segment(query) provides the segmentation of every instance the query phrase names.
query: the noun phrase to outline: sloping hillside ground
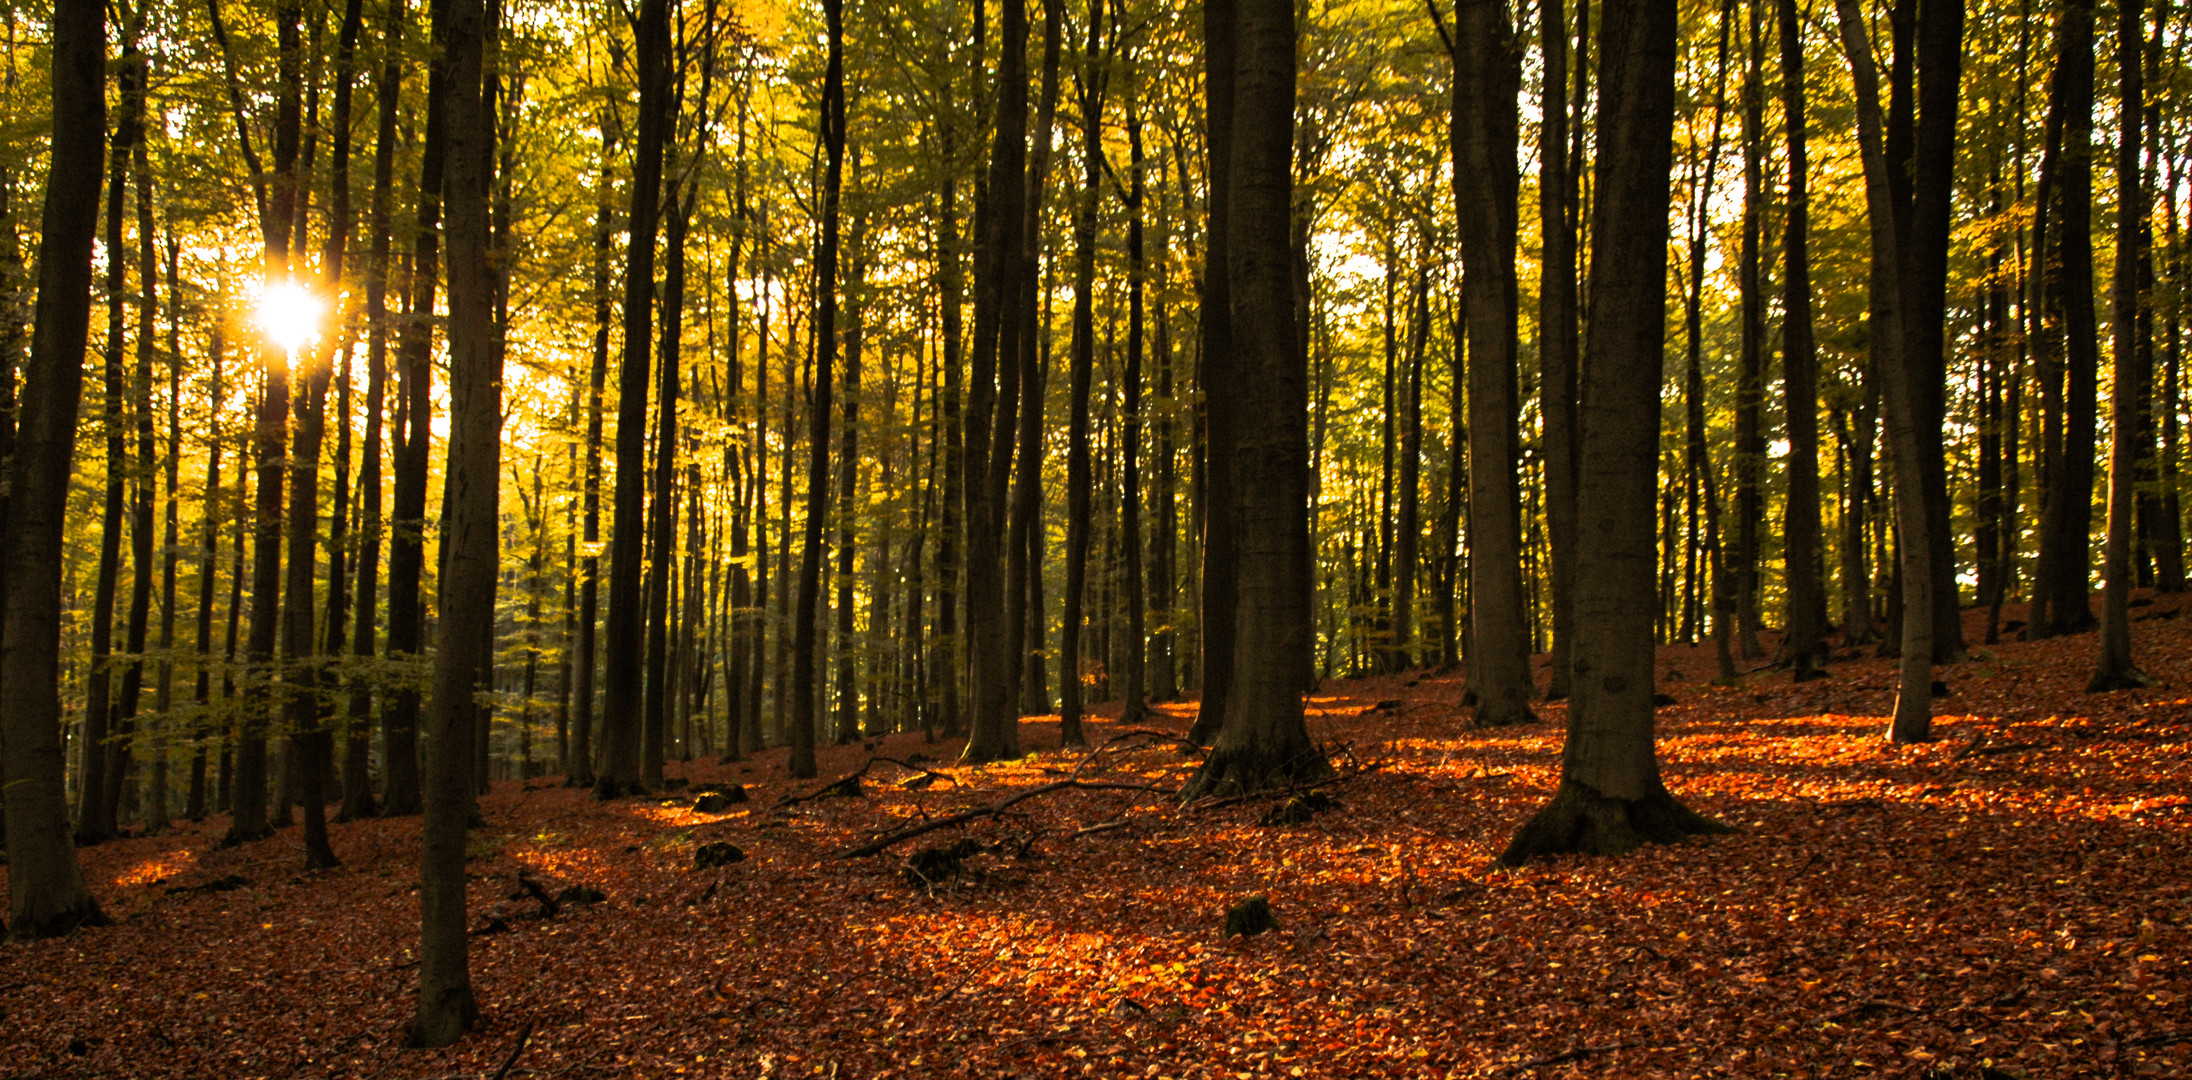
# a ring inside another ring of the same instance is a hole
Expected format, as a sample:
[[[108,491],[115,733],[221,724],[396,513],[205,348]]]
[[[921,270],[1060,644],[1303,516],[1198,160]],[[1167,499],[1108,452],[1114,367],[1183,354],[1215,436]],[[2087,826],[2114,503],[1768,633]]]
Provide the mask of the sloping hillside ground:
[[[1665,650],[1661,746],[1671,786],[1692,806],[1744,830],[1709,842],[1501,870],[1491,859],[1556,781],[1563,709],[1522,730],[1470,730],[1452,674],[1335,683],[1314,697],[1313,732],[1331,748],[1342,777],[1323,789],[1340,804],[1298,824],[1261,826],[1274,798],[1189,806],[1131,787],[1058,790],[864,858],[838,856],[886,829],[983,805],[1062,779],[1175,789],[1195,760],[1106,720],[1092,727],[1101,755],[1057,750],[1056,722],[1028,725],[1034,756],[1006,768],[956,768],[956,745],[906,735],[824,752],[821,781],[786,782],[783,750],[746,763],[671,765],[690,785],[743,783],[751,801],[697,814],[692,793],[607,804],[547,783],[497,785],[475,842],[473,970],[485,1013],[479,1032],[448,1051],[402,1050],[414,979],[416,818],[336,826],[342,870],[304,875],[295,832],[237,850],[214,849],[223,820],[87,850],[86,870],[117,926],[0,951],[0,1075],[231,1077],[1600,1076],[2182,1076],[2192,1072],[2192,930],[2191,619],[2167,596],[2138,609],[2137,646],[2153,690],[2084,695],[2095,638],[2003,645],[1947,672],[1938,743],[1894,749],[1879,738],[1892,693],[1890,664],[1865,654],[1800,687],[1771,671],[1716,689],[1706,649]],[[1280,927],[1259,937],[1221,937],[1225,907],[1251,893],[1267,896]],[[776,805],[857,769],[874,754],[922,764],[937,776],[877,761],[857,794]],[[983,850],[913,877],[904,856],[965,837]],[[552,895],[582,885],[607,896],[542,917],[520,874]],[[736,846],[743,860],[695,870],[701,844]],[[1192,705],[1147,726],[1184,731]]]

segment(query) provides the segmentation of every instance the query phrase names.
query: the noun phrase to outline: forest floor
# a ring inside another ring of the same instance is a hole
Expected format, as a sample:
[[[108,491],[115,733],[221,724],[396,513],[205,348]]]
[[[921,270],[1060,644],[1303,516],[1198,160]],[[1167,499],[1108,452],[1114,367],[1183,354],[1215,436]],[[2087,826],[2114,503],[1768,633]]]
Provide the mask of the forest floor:
[[[1881,738],[1894,672],[1868,650],[1801,686],[1767,669],[1717,687],[1709,649],[1663,649],[1660,753],[1673,791],[1738,834],[1612,858],[1568,858],[1503,870],[1492,859],[1556,782],[1564,709],[1545,705],[1539,725],[1487,732],[1469,728],[1457,676],[1426,673],[1330,683],[1311,698],[1311,730],[1334,755],[1336,807],[1295,825],[1258,825],[1277,798],[1190,805],[1131,787],[1059,790],[863,858],[840,855],[885,831],[1068,779],[1176,790],[1196,760],[1102,718],[1090,726],[1099,754],[1059,749],[1056,719],[1025,724],[1031,756],[1001,768],[955,766],[956,744],[904,735],[823,751],[819,781],[788,781],[782,749],[739,764],[671,763],[687,784],[743,783],[750,802],[696,814],[691,791],[604,804],[548,781],[496,784],[472,847],[473,975],[484,1013],[478,1032],[446,1051],[403,1050],[415,983],[417,818],[361,821],[332,829],[342,869],[305,874],[296,831],[238,849],[216,849],[224,818],[86,850],[86,873],[115,926],[0,952],[0,1076],[347,1077],[1407,1077],[2192,1076],[2192,622],[2180,597],[2136,609],[2136,649],[2153,689],[2085,695],[2095,636],[1974,648],[1974,661],[1944,670],[1937,743],[1895,748]],[[981,846],[958,877],[906,873],[910,850],[966,837]],[[1222,937],[1225,908],[1249,894],[1268,896],[1280,929],[1256,937]],[[583,885],[607,896],[545,917],[519,890],[521,873],[553,893]],[[783,801],[859,769],[875,755],[923,765],[935,776],[877,760],[860,795]],[[696,848],[719,841],[741,848],[743,861],[695,870]],[[1183,732],[1194,711],[1185,704],[1135,728]]]

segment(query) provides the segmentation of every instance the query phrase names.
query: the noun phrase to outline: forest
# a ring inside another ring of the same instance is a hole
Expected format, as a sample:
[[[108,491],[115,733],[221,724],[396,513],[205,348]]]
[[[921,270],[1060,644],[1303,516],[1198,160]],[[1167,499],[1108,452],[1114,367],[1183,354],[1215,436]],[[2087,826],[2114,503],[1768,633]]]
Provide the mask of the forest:
[[[2165,1076],[2192,1069],[2188,761],[2183,299],[2192,274],[2188,19],[2167,0],[1200,0],[186,0],[9,2],[0,137],[0,798],[8,898],[0,1044],[25,1075],[650,1075]]]

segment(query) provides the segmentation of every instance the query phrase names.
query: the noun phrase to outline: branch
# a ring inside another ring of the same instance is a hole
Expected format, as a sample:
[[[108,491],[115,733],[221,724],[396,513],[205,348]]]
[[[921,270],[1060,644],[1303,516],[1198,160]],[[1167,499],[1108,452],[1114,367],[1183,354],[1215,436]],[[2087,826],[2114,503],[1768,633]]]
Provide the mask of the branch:
[[[1166,789],[1151,785],[1068,779],[1026,789],[996,803],[891,831],[866,844],[840,852],[837,857],[850,859],[878,854],[902,842],[927,833],[981,819],[999,816],[1002,812],[1023,801],[1064,790],[1127,790],[1170,794]]]

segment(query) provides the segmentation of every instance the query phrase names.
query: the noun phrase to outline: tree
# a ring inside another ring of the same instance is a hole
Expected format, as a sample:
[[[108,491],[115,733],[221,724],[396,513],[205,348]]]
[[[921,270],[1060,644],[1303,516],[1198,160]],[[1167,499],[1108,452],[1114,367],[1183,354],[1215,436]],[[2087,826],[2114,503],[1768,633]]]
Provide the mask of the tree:
[[[642,0],[636,25],[639,105],[634,147],[623,312],[623,354],[619,375],[616,468],[609,547],[610,589],[603,658],[606,676],[602,706],[603,763],[594,788],[598,798],[612,798],[641,790],[644,622],[645,448],[655,286],[656,236],[660,214],[664,146],[670,126],[671,86],[668,0]]]
[[[1672,842],[1689,835],[1727,830],[1677,802],[1661,778],[1654,740],[1653,665],[1655,468],[1665,311],[1667,224],[1664,198],[1670,176],[1677,10],[1674,0],[1608,0],[1599,31],[1597,133],[1589,304],[1591,327],[1580,365],[1579,505],[1587,511],[1577,561],[1569,730],[1564,742],[1560,783],[1551,802],[1522,826],[1499,858],[1507,866],[1555,852],[1620,854],[1646,842]]]
[[[1837,0],[1837,12],[1855,89],[1872,249],[1871,307],[1874,320],[1870,336],[1872,359],[1880,379],[1895,463],[1894,491],[1903,601],[1900,677],[1888,738],[1896,742],[1930,740],[1933,648],[1933,574],[1922,460],[1919,374],[1906,353],[1904,270],[1907,266],[1884,143],[1877,77],[1857,0]]]
[[[2112,288],[2112,344],[2111,431],[2108,478],[2102,629],[2097,669],[2087,688],[2092,692],[2148,686],[2149,680],[2133,663],[2128,609],[2133,575],[2134,487],[2140,471],[2140,419],[2150,396],[2151,354],[2141,338],[2141,274],[2146,206],[2142,153],[2143,123],[2120,123],[2117,160],[2118,200],[2115,273]],[[2144,117],[2143,44],[2143,3],[2139,0],[2119,0],[2116,58],[2120,89],[2120,117]]]
[[[1233,57],[1231,108],[1225,140],[1212,139],[1212,155],[1226,155],[1230,230],[1224,250],[1233,349],[1229,377],[1205,383],[1213,421],[1223,415],[1234,431],[1234,452],[1227,456],[1238,519],[1238,568],[1232,677],[1210,754],[1182,793],[1186,797],[1317,781],[1331,768],[1307,734],[1302,703],[1302,676],[1308,669],[1313,625],[1309,609],[1307,491],[1307,378],[1298,329],[1292,250],[1292,159],[1297,33],[1290,0],[1237,0],[1210,4],[1206,17],[1210,55]]]
[[[818,125],[826,157],[820,201],[822,209],[816,284],[818,314],[815,332],[816,354],[810,420],[806,510],[796,612],[794,617],[795,651],[793,658],[790,772],[795,777],[815,776],[814,745],[816,739],[818,618],[823,531],[828,498],[831,379],[837,360],[839,206],[845,148],[846,107],[843,68],[843,0],[824,0],[830,47]]]
[[[1482,728],[1531,721],[1530,639],[1522,573],[1522,529],[1516,469],[1519,448],[1517,428],[1518,290],[1515,268],[1519,118],[1512,106],[1520,87],[1520,49],[1504,8],[1494,0],[1462,0],[1455,11],[1455,32],[1448,45],[1454,61],[1450,141],[1464,275],[1463,303],[1469,361],[1468,438],[1472,651],[1469,657],[1469,683],[1476,696],[1474,722]]]
[[[1783,648],[1797,682],[1816,674],[1826,619],[1826,599],[1820,572],[1821,523],[1817,420],[1817,355],[1813,325],[1809,243],[1809,176],[1803,62],[1803,22],[1793,0],[1777,0],[1777,14],[1788,167],[1787,210],[1784,228],[1783,333],[1783,373],[1789,446],[1785,560],[1787,634]]]
[[[1022,239],[1026,224],[1027,30],[1025,0],[1007,0],[1002,6],[1001,49],[996,78],[996,113],[985,198],[977,202],[975,338],[963,417],[962,474],[965,503],[965,601],[973,702],[964,760],[976,764],[1008,759],[1019,754],[1018,724],[1011,693],[1019,658],[1011,655],[1004,622],[1006,603],[1000,546],[1002,490],[1009,471],[1009,453],[998,454],[992,444],[1009,448],[1013,411],[1002,398],[1004,368],[1018,365],[1021,310],[1015,285],[1023,268]]]
[[[488,23],[481,0],[447,0],[447,13],[436,25],[447,86],[447,189],[450,290],[449,349],[451,402],[447,520],[440,609],[447,626],[475,627],[492,619],[497,578],[502,356],[493,315],[495,269],[489,257],[487,201],[494,120],[482,97],[483,45]],[[489,637],[460,631],[442,634],[434,659],[432,688],[425,718],[428,744],[420,886],[421,933],[419,997],[408,1039],[412,1046],[435,1047],[455,1042],[475,1023],[479,1012],[470,981],[466,936],[465,831],[473,810],[473,725],[482,718],[475,704],[478,674],[492,645]]]
[[[38,251],[38,287],[31,344],[20,395],[7,520],[0,524],[0,572],[8,583],[0,627],[0,741],[4,748],[11,937],[18,941],[53,936],[106,921],[86,886],[70,833],[61,724],[61,603],[63,540],[89,322],[93,245],[98,219],[101,146],[106,128],[104,6],[97,4],[59,4],[54,10],[51,28],[53,135]]]

